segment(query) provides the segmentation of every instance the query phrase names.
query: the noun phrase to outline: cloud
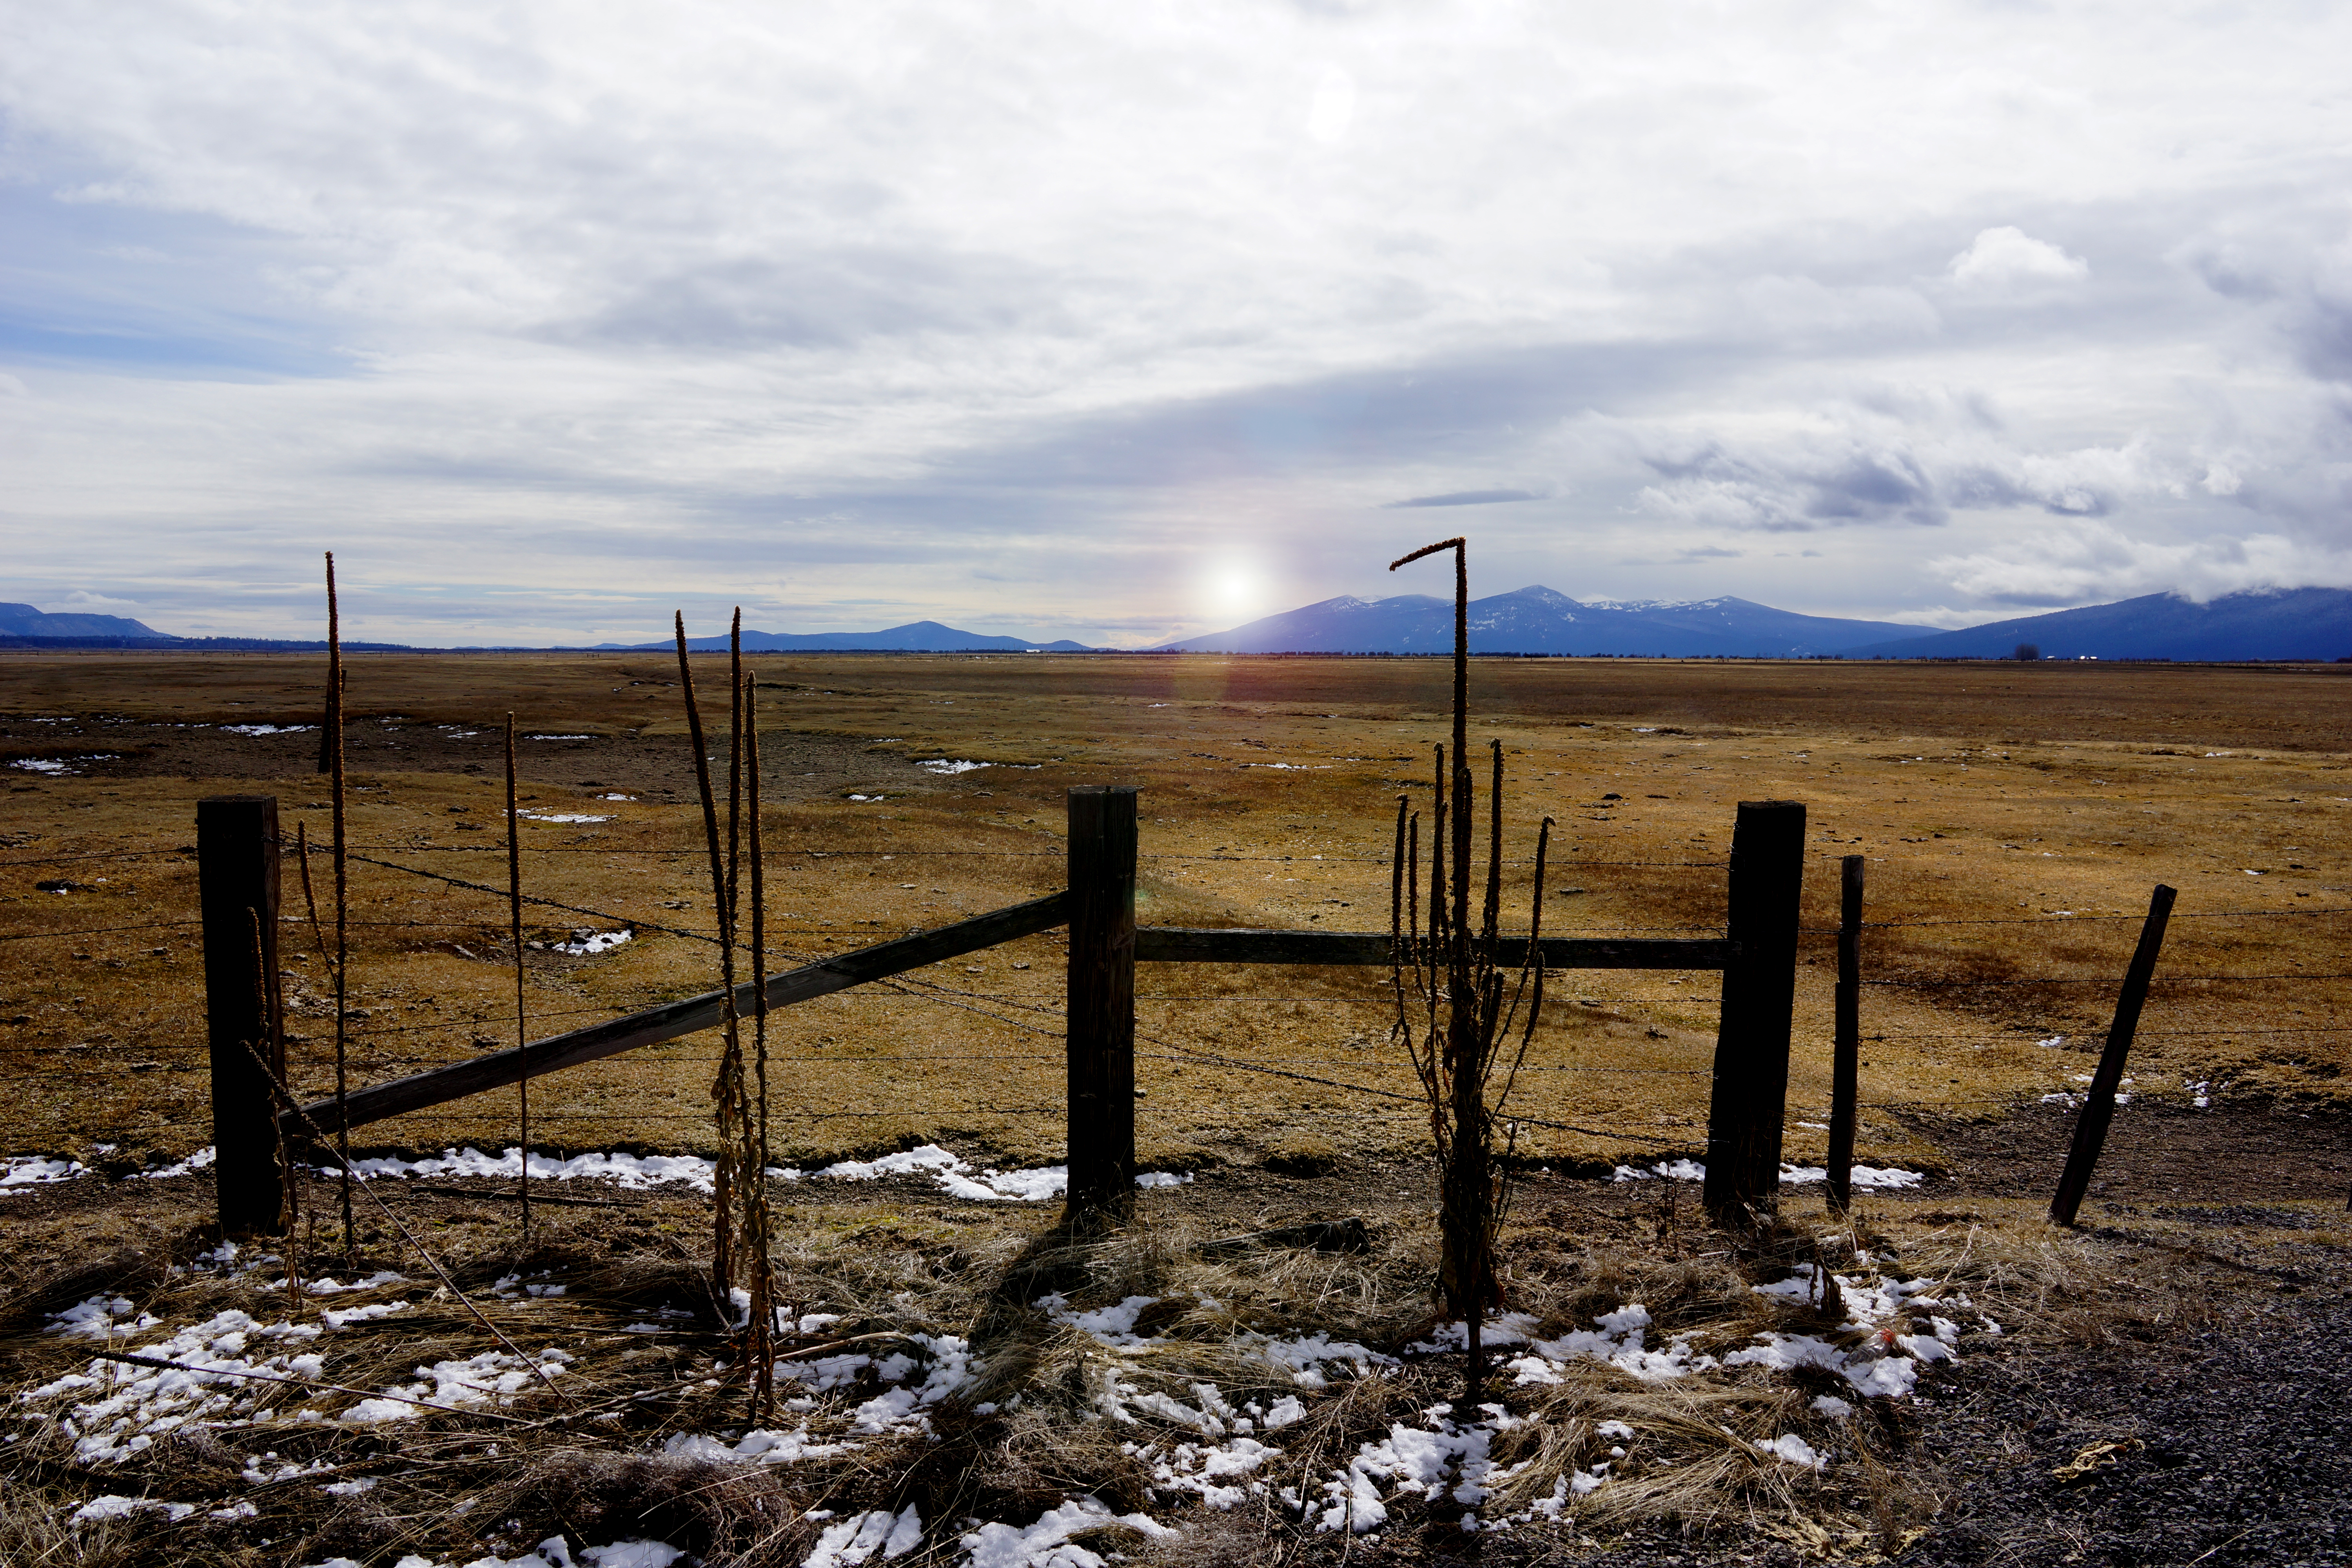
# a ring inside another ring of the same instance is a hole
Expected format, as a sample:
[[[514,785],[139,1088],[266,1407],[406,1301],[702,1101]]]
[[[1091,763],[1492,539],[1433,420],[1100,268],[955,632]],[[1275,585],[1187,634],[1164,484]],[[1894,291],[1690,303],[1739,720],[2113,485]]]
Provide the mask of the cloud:
[[[2254,587],[2352,586],[2352,549],[2263,533],[2160,542],[2135,536],[2103,521],[2057,531],[2040,531],[2002,538],[1999,549],[1935,558],[1928,565],[1960,591],[1990,604],[2047,608],[2107,601],[2157,592],[2176,592],[2199,601]]]
[[[77,589],[48,608],[71,612],[111,613],[138,608],[140,603],[133,599],[111,597]]]
[[[1517,489],[1498,489],[1452,492],[1384,503],[1385,510],[1479,505],[1522,501],[1542,499],[1540,492]]]
[[[1213,1],[1180,9],[907,0],[777,16],[715,0],[624,15],[533,1],[219,9],[162,0],[133,27],[23,26],[0,54],[10,176],[0,184],[0,375],[13,440],[0,520],[22,582],[129,597],[174,629],[316,631],[315,552],[336,544],[365,635],[406,639],[651,637],[629,599],[712,616],[789,580],[793,615],[854,616],[862,598],[960,625],[1016,591],[1024,630],[1128,642],[1191,630],[1169,592],[1240,546],[1264,561],[1269,605],[1374,591],[1421,506],[1474,504],[1479,571],[1628,599],[1693,591],[1688,563],[1763,531],[1803,535],[1836,569],[1751,549],[1738,578],[1745,595],[1853,595],[1832,609],[1875,616],[2032,590],[2043,567],[2075,585],[2180,573],[2326,567],[2352,529],[2352,293],[2333,65],[2352,50],[2352,14],[2311,7],[2257,30],[2184,12],[2119,31],[2098,15],[1933,1],[1898,24],[1833,11],[1799,38],[1761,12],[1693,34],[1633,12],[1601,30],[1544,8]],[[2095,100],[2058,64],[2105,61]],[[1454,489],[1496,476],[1545,479],[1518,493]]]
[[[2070,255],[2054,244],[2032,237],[2012,225],[1982,229],[1968,249],[1951,258],[1948,270],[1951,279],[1963,286],[2000,286],[2020,283],[2065,283],[2084,280],[2091,275],[2088,261]]]

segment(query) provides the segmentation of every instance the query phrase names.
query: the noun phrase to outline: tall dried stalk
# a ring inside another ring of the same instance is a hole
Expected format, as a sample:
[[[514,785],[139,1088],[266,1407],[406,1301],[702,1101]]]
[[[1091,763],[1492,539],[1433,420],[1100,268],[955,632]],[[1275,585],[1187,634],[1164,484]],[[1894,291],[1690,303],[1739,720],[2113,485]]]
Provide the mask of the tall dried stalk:
[[[515,716],[509,710],[505,723],[505,772],[509,921],[516,1015],[518,1049],[527,1047],[529,1040],[526,1014],[519,836],[520,826],[515,746]],[[521,1182],[520,1190],[520,1226],[526,1245],[531,1233],[528,1162],[530,1120],[529,1077],[527,1069],[518,1080],[519,1108],[519,1145]]]
[[[1511,978],[1497,959],[1501,892],[1503,760],[1500,742],[1494,742],[1485,899],[1475,930],[1470,907],[1475,818],[1472,775],[1466,763],[1467,583],[1465,539],[1456,538],[1425,547],[1391,563],[1391,570],[1442,550],[1456,555],[1452,769],[1445,746],[1436,747],[1426,925],[1418,911],[1420,821],[1401,796],[1392,848],[1391,952],[1397,1013],[1391,1033],[1408,1053],[1427,1100],[1440,1181],[1440,1296],[1465,1324],[1466,1403],[1475,1408],[1483,1389],[1485,1312],[1503,1300],[1492,1253],[1508,1203],[1507,1167],[1496,1159],[1497,1131],[1507,1159],[1516,1133],[1503,1114],[1540,1013],[1544,977],[1539,948],[1542,889],[1552,818],[1544,817],[1538,837],[1527,952]],[[1516,1028],[1518,1042],[1498,1088],[1492,1083],[1504,1048]]]
[[[352,1168],[349,1149],[348,1084],[348,880],[344,729],[344,680],[340,645],[340,624],[333,553],[325,552],[329,626],[329,692],[326,723],[331,752],[331,852],[334,886],[335,943],[333,955],[335,1091],[343,1248],[348,1263],[355,1255]]]
[[[751,966],[753,986],[756,1100],[744,1119],[743,1250],[749,1262],[747,1287],[750,1303],[742,1360],[750,1371],[751,1418],[756,1422],[772,1415],[774,1406],[775,1279],[767,1173],[770,1167],[768,1004],[766,992],[765,905],[760,750],[756,716],[756,679],[745,678],[741,686],[751,871]]]
[[[724,1081],[726,1059],[740,1063],[740,1021],[737,1008],[730,858],[722,845],[703,725],[697,699],[681,610],[676,616],[676,644],[706,834],[721,964],[724,1048],[720,1079]],[[710,1279],[714,1296],[719,1302],[729,1301],[736,1272],[732,1174],[734,1130],[725,1099],[718,1106],[719,1154],[715,1173],[713,1253]]]

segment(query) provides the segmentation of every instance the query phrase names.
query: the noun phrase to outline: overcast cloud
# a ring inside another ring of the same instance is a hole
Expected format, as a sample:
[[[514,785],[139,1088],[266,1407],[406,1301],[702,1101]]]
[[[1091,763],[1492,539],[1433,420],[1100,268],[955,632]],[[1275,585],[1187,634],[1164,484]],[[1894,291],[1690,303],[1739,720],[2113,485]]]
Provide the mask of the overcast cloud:
[[[1542,583],[1580,597],[1747,596],[1799,610],[1950,625],[2146,592],[2352,581],[2352,9],[1967,4],[1570,7],[1551,4],[839,5],[140,4],[0,0],[0,598],[130,614],[182,634],[317,635],[319,551],[339,552],[353,636],[418,641],[650,639],[678,604],[708,629],[734,601],[771,630],[856,629],[930,616],[971,628],[1140,646],[1344,592],[1421,591],[1381,567],[1431,536],[1466,531],[1481,592]]]

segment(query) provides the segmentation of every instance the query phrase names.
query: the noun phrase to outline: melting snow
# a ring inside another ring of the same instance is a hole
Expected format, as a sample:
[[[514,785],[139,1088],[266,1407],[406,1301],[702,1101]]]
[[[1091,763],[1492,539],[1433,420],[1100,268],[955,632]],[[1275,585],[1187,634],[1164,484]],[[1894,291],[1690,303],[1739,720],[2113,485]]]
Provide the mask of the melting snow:
[[[263,723],[220,726],[225,732],[253,736],[312,731],[317,726],[299,724],[280,725]]]
[[[955,775],[992,765],[982,762],[941,757],[917,761],[916,765],[929,772],[944,775]]]
[[[1040,1201],[1060,1195],[1067,1189],[1067,1168],[1061,1165],[1002,1172],[993,1169],[977,1170],[971,1163],[937,1145],[929,1144],[867,1161],[843,1161],[812,1173],[814,1176],[846,1180],[871,1180],[888,1175],[928,1175],[950,1195],[975,1201]],[[1148,1171],[1134,1178],[1139,1187],[1154,1188],[1177,1185],[1192,1180],[1191,1174]]]
[[[422,1405],[483,1408],[509,1403],[516,1395],[547,1386],[548,1380],[562,1373],[572,1355],[550,1346],[533,1362],[497,1350],[467,1358],[444,1361],[415,1369],[418,1382],[387,1388],[383,1397],[365,1399],[343,1413],[341,1419],[350,1424],[369,1424],[414,1418],[427,1413]]]
[[[606,932],[598,932],[559,945],[556,950],[572,956],[597,955],[614,949],[633,940],[633,932],[626,930]]]
[[[1065,1502],[1025,1529],[1001,1522],[984,1523],[958,1540],[968,1554],[967,1568],[1105,1568],[1104,1557],[1070,1541],[1071,1536],[1111,1524],[1123,1524],[1154,1540],[1172,1540],[1181,1533],[1139,1512],[1117,1517],[1095,1497],[1086,1496]]]
[[[32,1185],[70,1181],[90,1173],[80,1162],[68,1159],[50,1160],[38,1156],[13,1156],[0,1159],[0,1194]]]
[[[178,1522],[195,1511],[194,1504],[109,1494],[99,1497],[83,1505],[70,1516],[69,1522],[77,1525],[121,1518],[144,1510],[163,1512],[170,1522]]]
[[[570,1552],[564,1537],[557,1535],[541,1542],[536,1550],[510,1559],[488,1556],[469,1560],[462,1568],[669,1568],[686,1554],[679,1549],[656,1541],[620,1542],[610,1545],[583,1547],[576,1560]],[[394,1563],[393,1568],[457,1568],[457,1564],[410,1553]],[[303,1568],[364,1568],[357,1560],[338,1555]]]
[[[846,1568],[876,1557],[886,1559],[901,1556],[920,1545],[921,1525],[918,1510],[911,1506],[897,1515],[884,1510],[859,1513],[825,1527],[813,1552],[803,1560],[803,1568]]]
[[[1670,1163],[1654,1163],[1646,1170],[1620,1164],[1614,1168],[1613,1180],[1620,1183],[1657,1178],[1687,1181],[1705,1181],[1706,1165],[1683,1158]],[[1858,1189],[1898,1189],[1919,1185],[1926,1178],[1925,1173],[1895,1168],[1881,1168],[1857,1164],[1851,1167],[1852,1184]],[[1827,1181],[1826,1167],[1781,1164],[1780,1180],[1784,1184],[1801,1184]]]

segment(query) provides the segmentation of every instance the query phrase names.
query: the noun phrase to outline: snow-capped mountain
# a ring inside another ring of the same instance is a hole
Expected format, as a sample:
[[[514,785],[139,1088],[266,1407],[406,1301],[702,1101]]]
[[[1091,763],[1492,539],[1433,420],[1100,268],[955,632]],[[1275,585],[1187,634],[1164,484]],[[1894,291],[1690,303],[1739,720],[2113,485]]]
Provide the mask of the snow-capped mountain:
[[[2172,594],[2152,595],[2118,602],[1990,623],[1962,630],[1923,635],[1843,650],[1851,657],[1927,658],[2010,658],[2022,643],[2032,643],[2044,658],[2199,660],[2335,659],[2352,656],[2352,590],[2320,587],[2247,590],[2200,604]]]
[[[1470,647],[1474,652],[1597,655],[1800,657],[1921,634],[1917,626],[1805,616],[1728,596],[1677,603],[1579,601],[1549,587],[1533,585],[1473,601],[1469,606]],[[1439,653],[1452,649],[1452,601],[1421,594],[1372,600],[1342,596],[1264,618],[1230,630],[1167,646],[1198,651]]]

